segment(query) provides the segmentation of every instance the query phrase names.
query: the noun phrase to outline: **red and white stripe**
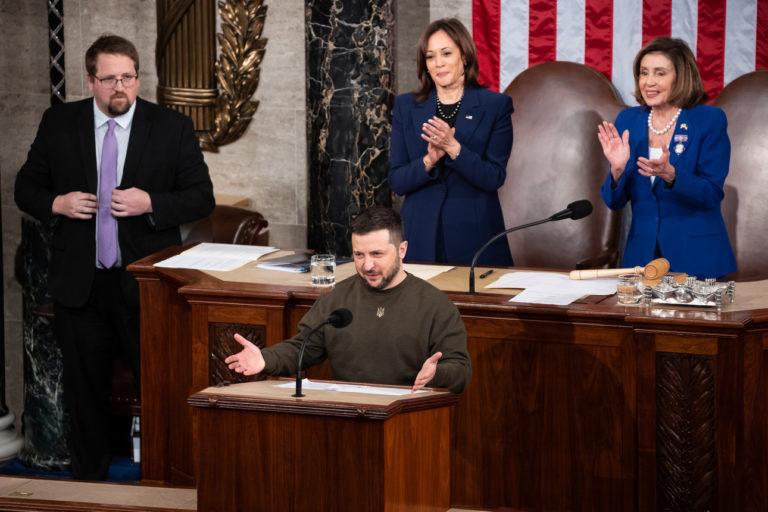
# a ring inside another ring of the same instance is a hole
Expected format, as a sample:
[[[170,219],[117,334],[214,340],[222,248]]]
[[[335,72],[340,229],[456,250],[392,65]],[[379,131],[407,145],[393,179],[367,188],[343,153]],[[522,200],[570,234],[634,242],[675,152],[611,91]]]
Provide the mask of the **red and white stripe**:
[[[714,99],[723,87],[732,80],[755,69],[768,69],[768,0],[472,0],[473,36],[478,49],[481,71],[481,81],[495,90],[504,90],[521,71],[541,62],[560,60],[584,63],[598,70],[611,79],[627,103],[632,103],[634,86],[632,71],[633,58],[642,46],[657,36],[670,35],[685,40],[694,52],[710,99]]]

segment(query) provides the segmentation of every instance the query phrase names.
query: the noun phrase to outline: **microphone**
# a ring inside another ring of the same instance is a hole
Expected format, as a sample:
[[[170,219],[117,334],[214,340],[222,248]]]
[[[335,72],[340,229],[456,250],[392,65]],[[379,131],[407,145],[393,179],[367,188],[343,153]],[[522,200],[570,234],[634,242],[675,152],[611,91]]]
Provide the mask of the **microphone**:
[[[312,329],[303,339],[298,357],[298,362],[296,376],[296,384],[294,397],[303,397],[302,390],[301,371],[304,353],[307,344],[310,337],[322,327],[326,325],[330,325],[336,328],[344,328],[352,322],[353,316],[352,312],[345,308],[340,308],[335,310],[329,315],[327,319]]]
[[[481,254],[495,241],[499,238],[509,233],[545,223],[567,219],[577,220],[592,214],[593,207],[590,201],[583,199],[568,204],[567,208],[560,211],[544,219],[510,228],[494,236],[477,251],[474,256],[470,267],[469,276],[469,294],[475,294],[475,284],[474,269]]]

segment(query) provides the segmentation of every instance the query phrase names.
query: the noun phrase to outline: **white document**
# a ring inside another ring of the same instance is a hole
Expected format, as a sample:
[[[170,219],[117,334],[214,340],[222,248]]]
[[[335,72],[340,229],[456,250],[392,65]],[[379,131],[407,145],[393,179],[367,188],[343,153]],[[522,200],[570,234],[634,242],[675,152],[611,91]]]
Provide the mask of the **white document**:
[[[302,379],[302,389],[309,390],[320,390],[340,392],[358,393],[379,395],[400,396],[411,394],[410,389],[394,388],[362,385],[318,382],[314,382],[307,379]],[[291,389],[295,388],[295,382],[289,382],[274,386],[280,388]],[[418,390],[416,393],[424,392],[424,390]]]
[[[500,277],[485,288],[511,288],[534,289],[542,291],[573,293],[579,292],[583,295],[610,295],[616,293],[617,279],[612,277],[582,280],[571,280],[567,274],[552,272],[518,271],[520,272],[511,272]]]
[[[524,290],[508,302],[514,302],[538,304],[567,305],[584,296],[579,292],[570,293],[543,291],[530,288]]]
[[[513,298],[510,302],[563,305],[567,305],[584,296],[591,295],[610,295],[616,292],[617,278],[603,278],[584,280],[571,280],[568,275],[556,272],[519,271],[505,274],[485,288],[517,288],[525,290]]]
[[[202,243],[196,246],[170,258],[157,263],[153,266],[164,268],[180,268],[215,271],[230,271],[252,261],[258,260],[262,256],[279,250],[273,247],[230,244]]]
[[[428,280],[440,274],[451,270],[456,267],[450,266],[426,265],[408,263],[404,263],[404,269],[405,271],[423,280]]]

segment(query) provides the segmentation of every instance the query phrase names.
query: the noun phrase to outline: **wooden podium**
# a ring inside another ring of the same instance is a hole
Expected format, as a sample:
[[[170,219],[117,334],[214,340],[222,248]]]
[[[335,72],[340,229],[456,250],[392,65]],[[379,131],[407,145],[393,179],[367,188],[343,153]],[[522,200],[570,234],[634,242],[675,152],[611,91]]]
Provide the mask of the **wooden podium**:
[[[458,402],[459,396],[443,390],[430,390],[396,396],[363,392],[305,389],[303,398],[293,398],[292,380],[282,379],[207,388],[189,398],[198,435],[196,448],[197,466],[198,510],[219,512],[296,510],[329,511],[445,511],[450,508],[450,407]],[[364,390],[408,390],[392,386],[374,386]]]

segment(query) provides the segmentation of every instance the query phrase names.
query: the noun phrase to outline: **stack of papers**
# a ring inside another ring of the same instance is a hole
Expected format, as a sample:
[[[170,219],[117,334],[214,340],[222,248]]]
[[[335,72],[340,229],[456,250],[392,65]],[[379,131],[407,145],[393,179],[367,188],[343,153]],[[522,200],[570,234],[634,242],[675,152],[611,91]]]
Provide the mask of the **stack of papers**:
[[[231,271],[259,258],[264,255],[277,251],[279,249],[272,247],[230,244],[202,243],[196,246],[170,258],[157,263],[153,266],[164,268],[179,268],[216,271]]]
[[[616,292],[617,279],[612,277],[584,280],[571,280],[566,274],[551,272],[532,272],[521,271],[505,274],[485,288],[514,288],[525,289],[509,301],[518,302],[563,305],[569,304],[586,295],[610,295]]]

